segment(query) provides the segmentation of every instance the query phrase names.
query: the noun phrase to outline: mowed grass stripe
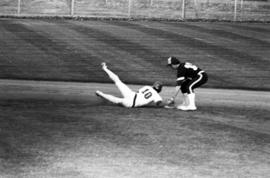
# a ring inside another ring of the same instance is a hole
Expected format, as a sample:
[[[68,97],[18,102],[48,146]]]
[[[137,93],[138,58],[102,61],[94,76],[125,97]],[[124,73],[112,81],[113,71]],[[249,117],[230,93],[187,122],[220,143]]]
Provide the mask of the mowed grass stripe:
[[[264,28],[253,26],[249,26],[248,24],[240,23],[242,24],[237,24],[229,23],[228,26],[230,26],[234,28],[241,29],[249,31],[251,31],[263,33],[270,33],[270,29],[268,28]]]
[[[41,66],[45,67],[50,73],[50,68],[57,68],[60,70],[64,68],[64,74],[61,76],[58,75],[51,78],[47,78],[46,76],[41,76],[41,79],[31,75],[31,79],[39,79],[60,80],[70,80],[87,81],[88,79],[100,81],[100,79],[93,77],[91,78],[91,75],[89,75],[89,67],[97,67],[97,64],[100,64],[101,59],[96,56],[91,56],[91,54],[85,54],[81,51],[75,54],[72,49],[66,48],[70,46],[62,41],[57,41],[54,39],[50,39],[45,33],[44,35],[37,31],[33,30],[22,24],[18,23],[13,23],[13,21],[6,21],[3,25],[6,30],[12,33],[23,41],[32,45],[50,56],[51,55],[58,59],[58,62],[57,66],[53,66],[47,65],[42,64],[36,67],[41,67]]]
[[[71,20],[66,21],[51,21],[48,23],[56,25],[52,25],[53,30],[57,25],[60,25],[60,29],[64,29],[66,33],[71,31],[69,39],[63,39],[66,40],[70,40],[77,41],[76,44],[69,44],[72,45],[76,45],[75,49],[80,49],[86,51],[91,54],[95,56],[99,56],[100,60],[96,61],[95,66],[91,68],[90,72],[94,74],[102,72],[104,74],[102,79],[98,82],[112,82],[107,76],[101,69],[100,64],[102,62],[108,62],[109,68],[119,75],[120,78],[126,83],[138,83],[136,84],[147,83],[152,84],[154,80],[159,80],[162,78],[160,76],[155,74],[162,72],[162,69],[157,66],[153,68],[153,64],[151,60],[141,59],[140,56],[136,56],[134,52],[130,53],[130,51],[122,50],[110,44],[115,43],[115,39],[107,35],[108,36],[103,37],[103,32],[96,29],[96,28],[103,24],[98,21],[91,21],[91,23],[80,22]],[[100,40],[102,37],[112,42],[110,43],[104,43],[104,40]],[[64,35],[60,33],[61,34],[56,33],[55,39],[59,37]],[[121,45],[125,46],[125,43],[121,43]],[[143,74],[147,72],[147,76]],[[77,30],[82,29],[84,30]]]
[[[128,56],[119,56],[120,59],[129,61],[127,66],[120,66],[123,68],[120,70],[127,72],[123,79],[129,83],[131,82],[136,84],[141,83],[139,78],[142,77],[148,79],[148,84],[152,83],[155,78],[159,80],[164,78],[164,82],[167,83],[165,79],[169,79],[172,75],[166,71],[166,61],[167,55],[162,52],[158,50],[152,49],[146,46],[141,44],[124,38],[120,38],[108,32],[97,29],[86,23],[76,22],[67,22],[65,27],[70,28],[82,34],[87,37],[94,39],[99,42],[103,43],[109,46],[109,49],[103,49],[106,50],[110,50],[112,47],[116,52],[121,51],[128,54]],[[110,61],[110,65],[115,65],[115,62],[119,59],[106,59],[105,60]],[[151,69],[147,68],[147,64],[152,64]],[[136,73],[138,78],[129,78],[136,76]],[[132,75],[128,73],[130,72],[134,73],[132,77]],[[134,56],[135,60],[131,59]],[[146,74],[142,74],[143,71]]]
[[[117,37],[107,32],[98,30],[89,26],[82,24],[80,24],[76,23],[77,26],[67,26],[69,27],[76,31],[92,38],[95,38],[96,40],[106,44],[115,48],[118,50],[122,50],[127,52],[142,59],[151,61],[154,64],[158,64],[158,66],[160,66],[160,62],[164,62],[162,61],[168,57],[163,54],[165,53],[161,53],[157,50],[150,49],[143,45],[126,39]]]
[[[79,81],[87,81],[102,82],[106,82],[111,81],[105,74],[101,69],[100,63],[106,58],[110,58],[104,50],[104,46],[96,41],[86,36],[81,34],[66,26],[67,23],[63,21],[45,20],[41,19],[43,20],[35,22],[27,21],[30,23],[31,29],[35,31],[40,32],[45,36],[61,44],[65,44],[66,49],[70,51],[70,53],[78,54],[79,58],[74,58],[74,56],[67,56],[64,60],[69,63],[70,63],[69,67],[71,70],[71,74],[80,75]],[[78,79],[70,75],[70,81],[78,81]],[[87,70],[80,71],[81,65],[87,69]]]
[[[3,40],[0,44],[0,58],[1,62],[0,63],[0,78],[19,78],[19,75],[24,76],[26,75],[26,71],[25,71],[21,68],[23,67],[18,67],[18,63],[21,66],[23,66],[25,61],[19,60],[18,61],[17,60],[13,55],[4,53],[7,51],[15,51],[15,48],[10,47],[8,43],[7,42]],[[15,65],[14,61],[17,61],[16,64]]]
[[[166,83],[166,81],[170,81],[169,83],[175,82],[175,71],[171,70],[170,68],[166,67],[167,62],[167,58],[172,54],[176,53],[187,58],[191,55],[191,51],[187,48],[180,44],[175,42],[174,40],[164,40],[164,38],[160,38],[155,35],[144,34],[144,33],[140,31],[136,31],[136,29],[128,28],[123,28],[123,26],[119,26],[102,21],[102,23],[97,23],[100,25],[93,26],[93,22],[76,23],[76,25],[90,26],[86,28],[93,28],[103,34],[104,33],[108,34],[107,40],[111,39],[111,37],[119,39],[124,45],[128,40],[128,46],[130,46],[130,42],[135,45],[132,47],[135,52],[136,56],[136,50],[140,52],[141,46],[146,49],[150,50],[154,49],[153,52],[159,49],[159,55],[163,55],[164,57],[161,56],[159,59],[155,58],[147,58],[149,56],[139,55],[135,62],[140,63],[139,60],[146,61],[151,63],[155,62],[158,64],[153,66],[156,68],[148,68],[145,64],[139,67],[144,67],[145,77],[154,72],[154,76],[150,77],[160,77],[160,79]],[[241,82],[232,81],[229,77],[222,77],[214,74],[214,72],[208,72],[209,76],[210,76],[211,80],[206,87],[225,87],[224,85],[235,85],[240,86]],[[129,68],[132,73],[136,72],[136,69],[132,68],[126,65],[122,70]],[[192,53],[198,56],[201,54],[196,51]],[[116,62],[116,59],[111,59],[112,63]],[[200,63],[205,63],[206,59],[202,59],[205,61],[200,61]],[[140,49],[137,49],[136,44],[140,44],[138,47]],[[120,48],[117,50],[126,50]],[[137,36],[137,39],[133,37],[133,36]],[[112,44],[114,41],[112,39]],[[103,27],[107,27],[106,29]],[[141,41],[138,39],[142,39]],[[120,31],[121,33],[117,32]],[[131,53],[134,54],[134,52]]]
[[[1,40],[0,47],[0,77],[3,78],[20,78],[20,76],[24,76],[27,75],[25,70],[23,69],[25,65],[26,65],[30,62],[26,56],[28,55],[25,53],[23,53],[33,47],[30,45],[26,44],[23,42],[12,33],[8,30],[5,29],[6,24],[5,20],[0,20],[0,42]],[[23,47],[27,49],[27,50],[23,51],[20,50],[20,47]],[[36,51],[34,48],[32,51],[33,55],[35,55]]]
[[[212,36],[222,37],[234,40],[236,41],[241,40],[246,43],[252,44],[252,46],[258,47],[261,49],[265,49],[265,50],[270,48],[270,43],[266,41],[258,39],[251,37],[245,36],[245,34],[240,35],[233,32],[229,32],[224,30],[216,29],[211,29],[201,26],[193,25],[194,23],[193,24],[183,23],[179,23],[161,22],[167,25],[178,27],[185,28],[193,30],[200,32],[206,33]]]
[[[241,59],[238,55],[236,60],[234,56],[230,54],[230,49],[224,48],[221,46],[215,47],[215,43],[211,44],[200,40],[194,39],[190,37],[179,35],[174,32],[168,32],[165,30],[160,30],[160,28],[170,29],[170,27],[161,26],[158,30],[159,23],[145,22],[144,23],[140,22],[112,21],[105,21],[110,25],[114,25],[120,28],[127,28],[133,30],[137,30],[146,34],[160,38],[164,38],[165,41],[170,41],[174,42],[177,46],[182,45],[184,46],[179,48],[180,53],[179,54],[180,59],[182,59],[190,61],[190,60],[199,65],[204,64],[203,68],[207,71],[210,76],[210,79],[207,85],[208,85],[220,88],[224,87],[235,88],[235,86],[239,87],[243,89],[253,89],[255,88],[266,89],[270,88],[268,83],[269,73],[265,63],[269,63],[262,60],[261,61],[257,61],[249,56],[249,61],[245,61],[245,58],[241,56]],[[181,55],[181,49],[192,49],[189,58],[187,59]],[[205,53],[199,56],[198,57],[197,52],[202,51]],[[194,49],[194,45],[201,49]],[[218,82],[218,75],[222,79]],[[262,80],[264,81],[265,85],[261,85]],[[240,52],[236,51],[237,54],[243,54]],[[221,54],[219,49],[223,50]],[[259,64],[260,68],[255,64]],[[180,28],[179,30],[181,34],[182,33]],[[193,42],[191,44],[189,39]]]
[[[176,32],[173,32],[161,29],[153,28],[148,26],[144,26],[140,24],[136,24],[128,22],[122,21],[108,21],[109,24],[113,24],[127,28],[135,29],[139,31],[143,32],[147,34],[156,36],[164,38],[170,40],[176,40],[180,43],[184,45],[190,47],[195,49],[193,50],[199,50],[204,51],[209,54],[213,55],[226,60],[229,62],[235,63],[239,65],[240,66],[255,67],[259,70],[268,70],[268,66],[270,65],[270,61],[264,61],[260,58],[256,56],[253,56],[249,54],[237,51],[238,50],[231,49],[204,41],[189,37]],[[254,65],[249,65],[252,64]]]
[[[162,81],[167,84],[172,84],[172,78],[174,83],[175,74],[172,75],[171,72],[167,72],[165,64],[168,56],[163,55],[165,54],[156,50],[149,49],[146,45],[141,45],[140,43],[134,42],[129,39],[123,38],[119,36],[115,36],[115,34],[109,32],[110,27],[108,25],[108,29],[104,30],[100,30],[92,26],[92,24],[77,22],[73,22],[71,23],[77,25],[73,26],[68,25],[67,27],[78,31],[85,35],[87,35],[91,38],[96,38],[96,40],[107,44],[110,46],[114,47],[121,51],[125,51],[137,57],[141,60],[151,62],[158,69],[154,69],[154,71],[150,71],[146,68],[141,72],[145,72],[144,77],[148,79],[149,81],[153,81],[153,77],[158,79]],[[237,86],[236,88],[241,87],[239,88],[252,88],[249,86],[239,87],[244,83],[241,81],[233,80],[229,77],[218,76],[213,73],[208,73],[210,80],[206,87],[217,87],[217,88]],[[123,70],[127,70],[127,72],[131,72],[135,74],[137,73],[135,66],[131,60],[130,62],[130,66],[126,66],[121,69]],[[139,83],[137,78],[130,79],[129,73],[122,78],[128,82]],[[126,31],[122,28],[127,26],[121,26],[119,30]],[[147,36],[156,37],[156,35],[152,35],[147,33]],[[137,77],[144,75],[138,72]],[[110,59],[112,64],[116,59]],[[140,68],[146,66],[136,66]],[[130,31],[131,35],[135,32]],[[116,21],[121,23],[123,21]],[[75,26],[81,26],[78,28]],[[130,30],[134,30],[131,27]],[[146,82],[149,84],[152,82]],[[150,73],[150,78],[148,77]],[[107,24],[110,25],[110,23]],[[166,48],[166,46],[163,47]]]
[[[0,37],[2,42],[0,43],[2,56],[1,55],[0,66],[1,70],[0,75],[1,78],[10,79],[40,79],[45,80],[49,79],[52,80],[56,80],[61,79],[63,74],[67,74],[69,70],[65,66],[61,65],[62,63],[56,56],[52,55],[47,51],[42,51],[37,47],[21,38],[20,36],[25,36],[25,38],[31,38],[32,33],[26,32],[19,28],[15,28],[21,23],[28,24],[22,21],[13,20],[10,23],[10,20],[1,20],[1,29],[2,35]],[[38,42],[40,39],[34,39]],[[9,31],[11,27],[13,30]]]
[[[1,62],[2,67],[14,66],[14,70],[2,70],[2,78],[4,73],[18,73],[15,67],[21,68],[24,74],[14,74],[21,78],[32,79],[55,80],[86,81],[105,82],[110,81],[100,68],[99,64],[104,60],[108,62],[112,68],[125,82],[137,84],[149,84],[156,80],[160,80],[173,85],[175,81],[175,72],[165,67],[167,57],[173,52],[180,56],[180,59],[190,60],[207,71],[210,77],[209,82],[204,87],[255,89],[269,89],[269,72],[266,64],[262,61],[255,61],[249,62],[244,59],[238,60],[231,55],[228,48],[228,55],[223,50],[222,54],[209,48],[208,44],[215,45],[215,40],[209,40],[213,42],[207,42],[206,37],[212,34],[204,35],[202,39],[198,38],[199,32],[193,40],[190,32],[184,31],[188,28],[178,30],[184,30],[177,33],[177,28],[156,22],[98,21],[51,20],[44,22],[46,20],[19,19],[8,19],[3,23],[2,30],[9,33],[11,37],[2,39],[13,45],[17,42],[22,45],[16,45],[20,51],[26,50],[20,54],[14,53],[14,47],[8,48],[2,45],[5,52],[1,58],[6,55],[15,59],[15,64],[7,64],[7,61]],[[217,42],[219,45],[214,50],[223,49],[222,44]],[[31,65],[22,65],[26,58]],[[257,62],[265,68],[263,69],[256,66]],[[222,55],[227,55],[224,59]],[[143,38],[141,42],[139,38]],[[191,43],[187,40],[191,39]]]

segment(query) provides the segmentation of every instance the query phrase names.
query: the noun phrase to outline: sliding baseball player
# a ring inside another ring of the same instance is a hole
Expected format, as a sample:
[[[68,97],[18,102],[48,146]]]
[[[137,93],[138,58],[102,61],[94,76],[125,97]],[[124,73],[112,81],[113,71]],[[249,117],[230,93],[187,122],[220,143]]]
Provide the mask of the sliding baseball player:
[[[106,94],[100,91],[96,91],[96,95],[112,103],[120,105],[129,108],[147,106],[145,105],[149,105],[154,102],[157,106],[161,106],[162,107],[166,105],[164,104],[163,104],[161,96],[159,94],[161,91],[163,86],[161,82],[156,82],[151,86],[145,86],[141,88],[136,92],[132,90],[125,84],[121,81],[117,75],[110,70],[108,68],[106,64],[107,63],[101,63],[102,69],[106,72],[109,77],[115,84],[121,93],[123,97],[120,98],[109,94]]]

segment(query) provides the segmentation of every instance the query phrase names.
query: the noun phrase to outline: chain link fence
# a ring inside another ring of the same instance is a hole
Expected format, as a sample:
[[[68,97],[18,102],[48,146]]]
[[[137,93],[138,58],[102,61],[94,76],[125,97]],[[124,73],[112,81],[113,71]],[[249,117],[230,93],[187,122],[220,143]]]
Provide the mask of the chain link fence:
[[[149,18],[172,19],[209,19],[222,20],[245,21],[270,21],[270,0],[0,0],[0,15],[5,16],[60,16],[83,17],[97,17],[120,18]]]

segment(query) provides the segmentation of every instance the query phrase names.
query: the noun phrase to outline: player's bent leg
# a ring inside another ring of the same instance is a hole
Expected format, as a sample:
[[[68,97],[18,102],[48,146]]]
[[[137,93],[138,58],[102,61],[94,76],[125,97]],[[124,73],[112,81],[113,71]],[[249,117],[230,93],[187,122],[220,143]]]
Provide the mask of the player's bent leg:
[[[178,106],[177,109],[183,110],[185,111],[192,110],[192,111],[197,109],[196,105],[195,104],[195,94],[191,88],[190,86],[193,84],[192,80],[189,84],[185,85],[185,88],[187,88],[187,93],[185,93],[183,97],[184,99],[184,100],[183,104]]]
[[[115,83],[115,84],[121,93],[124,98],[129,98],[133,96],[135,92],[133,91],[125,84],[120,80],[119,81]]]
[[[186,111],[192,111],[197,110],[197,108],[195,104],[195,93],[190,93],[192,94],[187,94],[187,96],[188,104],[186,105],[180,105],[176,108],[178,109]]]
[[[191,93],[187,95],[187,96],[189,103],[187,106],[187,109],[190,110],[196,110],[197,108],[195,104],[195,93]]]
[[[182,98],[183,101],[182,102],[177,108],[184,107],[188,105],[189,103],[188,97],[188,93],[189,87],[191,80],[187,79],[189,80],[187,80],[184,82],[183,83],[181,86]]]
[[[100,91],[96,91],[96,95],[103,98],[104,99],[112,103],[117,104],[122,104],[123,102],[123,98],[119,98],[112,95],[106,94]]]
[[[123,97],[127,98],[128,97],[134,93],[127,85],[123,83],[117,75],[107,68],[106,64],[104,63],[102,63],[102,69],[105,71],[112,81],[114,81],[115,84],[121,93]]]
[[[123,99],[122,105],[127,108],[130,108],[135,107],[134,99],[135,95],[134,93],[133,95],[132,95],[128,97]]]
[[[195,94],[192,89],[192,84],[193,86],[194,81],[191,81],[186,87],[188,88],[187,92],[188,91],[185,96],[185,105],[180,105],[176,108],[178,109],[186,111],[191,110],[196,110],[197,108],[195,104]]]
[[[188,92],[190,93],[194,93],[193,92],[195,88],[199,88],[200,87],[208,81],[208,77],[206,73],[204,72],[200,73],[202,72],[200,72],[197,77],[192,80],[188,88]]]
[[[205,72],[201,72],[197,75],[199,76],[195,78],[189,83],[188,90],[188,92],[187,99],[189,103],[187,106],[179,106],[178,110],[179,109],[184,110],[196,110],[197,108],[195,104],[195,96],[194,89],[199,87],[207,82],[208,78],[207,74]]]
[[[188,97],[188,93],[183,93],[183,101],[182,105],[187,106],[189,103]]]
[[[106,72],[110,79],[116,83],[117,82],[120,80],[118,76],[110,70],[107,68],[106,64],[103,64],[102,62],[102,69]]]

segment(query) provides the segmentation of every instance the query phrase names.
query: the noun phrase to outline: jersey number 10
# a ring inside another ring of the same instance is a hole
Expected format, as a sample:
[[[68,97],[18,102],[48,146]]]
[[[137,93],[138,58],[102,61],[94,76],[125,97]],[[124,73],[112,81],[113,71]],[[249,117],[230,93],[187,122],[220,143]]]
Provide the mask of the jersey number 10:
[[[152,95],[151,91],[148,90],[150,89],[147,89],[141,92],[144,94],[144,98],[147,99],[149,99]]]

